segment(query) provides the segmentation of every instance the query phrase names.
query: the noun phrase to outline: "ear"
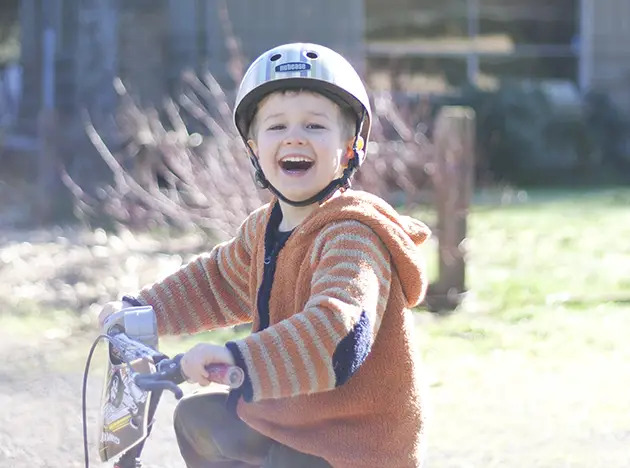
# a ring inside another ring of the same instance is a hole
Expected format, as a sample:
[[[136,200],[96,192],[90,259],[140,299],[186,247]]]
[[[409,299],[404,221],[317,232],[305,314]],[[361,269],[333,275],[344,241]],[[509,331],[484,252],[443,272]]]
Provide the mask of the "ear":
[[[342,159],[342,163],[345,168],[349,163],[349,161],[355,157],[355,153],[354,152],[353,147],[355,140],[354,136],[347,142],[346,147],[346,151]],[[360,136],[356,136],[356,149],[359,154],[362,154],[362,150],[364,146],[364,139]]]
[[[256,157],[258,157],[258,150],[257,143],[252,139],[248,139],[247,142],[248,146],[249,146]]]

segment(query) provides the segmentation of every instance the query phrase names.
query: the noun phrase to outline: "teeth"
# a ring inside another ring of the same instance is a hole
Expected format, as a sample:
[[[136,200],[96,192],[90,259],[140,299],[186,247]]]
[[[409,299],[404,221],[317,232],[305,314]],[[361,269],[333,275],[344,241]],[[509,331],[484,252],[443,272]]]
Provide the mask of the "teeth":
[[[312,162],[312,160],[304,157],[294,156],[289,156],[282,159],[281,162]]]

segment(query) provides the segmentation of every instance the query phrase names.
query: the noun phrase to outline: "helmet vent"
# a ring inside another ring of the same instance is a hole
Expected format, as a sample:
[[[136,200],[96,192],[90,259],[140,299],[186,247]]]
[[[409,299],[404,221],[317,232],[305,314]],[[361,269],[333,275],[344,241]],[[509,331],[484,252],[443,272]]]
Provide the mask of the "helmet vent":
[[[316,59],[318,58],[318,54],[316,52],[310,51],[305,53],[306,57],[308,57],[310,59]]]
[[[283,56],[280,54],[274,54],[270,59],[270,61],[274,62],[280,59]]]

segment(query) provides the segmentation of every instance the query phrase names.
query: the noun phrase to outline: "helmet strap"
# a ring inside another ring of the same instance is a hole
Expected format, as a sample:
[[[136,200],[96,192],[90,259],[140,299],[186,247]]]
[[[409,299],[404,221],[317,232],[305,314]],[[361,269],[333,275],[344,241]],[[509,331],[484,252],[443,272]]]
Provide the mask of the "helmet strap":
[[[269,182],[266,178],[257,158],[248,143],[245,143],[250,153],[250,161],[253,166],[255,170],[255,174],[254,175],[255,181],[259,188],[264,189],[269,188],[271,184]]]

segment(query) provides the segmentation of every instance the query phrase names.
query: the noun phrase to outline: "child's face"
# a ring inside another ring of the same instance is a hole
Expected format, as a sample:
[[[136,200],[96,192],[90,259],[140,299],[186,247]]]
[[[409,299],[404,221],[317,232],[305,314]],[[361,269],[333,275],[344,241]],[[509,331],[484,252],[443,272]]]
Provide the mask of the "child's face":
[[[288,198],[294,200],[308,199],[326,187],[331,181],[340,176],[348,160],[347,152],[353,139],[347,140],[347,131],[344,131],[343,120],[340,108],[332,101],[318,94],[307,92],[286,92],[272,94],[263,100],[256,115],[253,138],[248,142],[258,158],[265,175],[272,185]]]

